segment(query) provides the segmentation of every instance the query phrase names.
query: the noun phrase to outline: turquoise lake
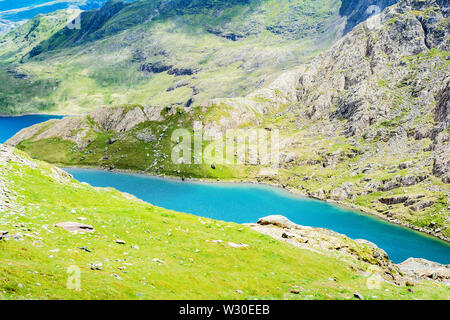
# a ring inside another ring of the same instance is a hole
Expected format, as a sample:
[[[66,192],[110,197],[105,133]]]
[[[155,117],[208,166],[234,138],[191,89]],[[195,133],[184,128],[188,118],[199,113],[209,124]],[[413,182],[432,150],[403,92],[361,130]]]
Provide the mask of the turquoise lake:
[[[397,263],[405,260],[410,257],[422,258],[450,265],[450,245],[442,241],[405,228],[394,225],[364,214],[319,201],[298,197],[278,188],[256,185],[199,183],[183,182],[176,180],[158,178],[136,174],[115,173],[98,170],[74,169],[65,169],[78,180],[100,187],[113,187],[121,191],[130,193],[152,204],[169,209],[224,221],[240,223],[255,222],[262,217],[274,214],[281,214],[298,224],[315,227],[327,228],[346,235],[354,239],[366,239],[376,244],[387,252],[392,260]],[[20,117],[0,117],[0,143],[4,142],[23,128],[61,116],[31,115]]]
[[[281,189],[267,186],[244,184],[225,184],[184,182],[176,180],[159,178],[136,174],[114,173],[100,170],[82,169],[65,169],[78,180],[99,187],[113,187],[121,191],[130,193],[156,206],[218,220],[240,223],[256,222],[259,218],[274,214],[281,214],[298,224],[307,226],[327,228],[346,235],[354,239],[366,239],[376,244],[387,252],[391,259],[397,263],[401,262],[411,257],[422,258],[446,264],[450,264],[450,245],[437,239],[419,233],[412,230],[394,225],[364,214],[342,208],[320,201],[295,196]]]

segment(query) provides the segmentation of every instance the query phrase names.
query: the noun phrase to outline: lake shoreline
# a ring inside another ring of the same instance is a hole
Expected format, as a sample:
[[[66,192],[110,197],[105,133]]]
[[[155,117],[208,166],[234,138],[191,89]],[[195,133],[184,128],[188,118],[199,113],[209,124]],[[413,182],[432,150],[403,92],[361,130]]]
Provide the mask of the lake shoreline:
[[[185,178],[184,182],[195,182],[213,184],[257,185],[273,187],[285,191],[291,195],[307,199],[312,199],[335,205],[343,209],[351,210],[383,221],[392,224],[420,233],[422,235],[428,236],[445,242],[450,245],[450,238],[437,234],[429,230],[421,229],[417,227],[403,223],[400,221],[379,215],[372,211],[355,205],[329,199],[323,199],[316,197],[312,197],[306,194],[299,192],[299,190],[285,187],[278,183],[258,182],[258,181],[238,179],[218,180],[206,178]],[[64,169],[77,168],[75,169],[98,170],[108,172],[117,173],[136,174],[151,177],[158,178],[180,182],[182,178],[176,176],[160,175],[139,170],[125,169],[107,169],[97,166],[71,166],[61,165],[60,168]]]
[[[11,115],[5,114],[0,114],[0,118],[16,118],[28,116],[50,116],[61,117],[78,116],[76,115],[71,115],[55,113],[25,113],[21,114],[15,114]]]

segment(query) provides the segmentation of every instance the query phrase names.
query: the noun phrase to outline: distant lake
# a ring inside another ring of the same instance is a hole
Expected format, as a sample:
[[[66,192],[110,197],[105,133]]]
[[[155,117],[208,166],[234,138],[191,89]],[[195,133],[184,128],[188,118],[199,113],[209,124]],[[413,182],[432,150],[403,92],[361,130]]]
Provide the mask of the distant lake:
[[[283,215],[298,224],[307,226],[327,228],[346,235],[354,239],[367,239],[386,251],[392,260],[397,263],[401,262],[411,257],[422,258],[450,265],[450,244],[412,230],[392,224],[376,218],[354,211],[346,209],[324,202],[296,196],[278,188],[260,185],[240,184],[227,184],[183,182],[176,180],[158,178],[136,174],[115,173],[98,170],[66,168],[77,180],[99,187],[112,187],[131,194],[156,206],[218,220],[240,223],[256,222],[261,217],[277,214]]]
[[[4,143],[18,132],[24,128],[32,126],[32,125],[47,121],[51,119],[61,119],[63,116],[41,115],[24,115],[26,116],[10,117],[0,117],[0,143]]]
[[[256,222],[259,218],[274,214],[281,214],[298,224],[307,226],[327,228],[346,235],[354,239],[367,239],[386,251],[394,262],[399,263],[411,257],[422,258],[450,265],[450,244],[412,230],[388,223],[379,219],[355,211],[346,209],[324,202],[295,196],[281,189],[267,186],[243,184],[219,184],[184,182],[168,179],[157,178],[138,174],[113,173],[100,170],[74,169],[65,169],[79,180],[100,187],[113,187],[123,192],[127,192],[154,205],[173,210],[224,221],[240,223]],[[40,115],[28,115],[17,117],[0,117],[0,143],[3,143],[23,128],[52,119],[60,119],[62,116]]]

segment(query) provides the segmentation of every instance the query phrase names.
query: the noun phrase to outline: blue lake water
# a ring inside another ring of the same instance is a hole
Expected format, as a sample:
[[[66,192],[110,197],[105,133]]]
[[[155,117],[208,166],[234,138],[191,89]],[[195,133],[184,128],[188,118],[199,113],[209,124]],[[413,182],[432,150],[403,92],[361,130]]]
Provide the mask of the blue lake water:
[[[15,134],[22,129],[33,125],[39,123],[44,122],[51,119],[58,119],[62,118],[61,116],[43,115],[24,115],[26,116],[12,117],[0,117],[0,143],[4,143]]]
[[[226,184],[190,183],[135,174],[114,173],[97,170],[73,169],[66,169],[77,179],[98,187],[113,187],[121,191],[130,193],[152,204],[169,209],[215,219],[239,223],[255,222],[261,217],[274,214],[280,214],[301,225],[327,228],[345,234],[354,239],[362,238],[371,241],[387,252],[393,261],[401,262],[410,257],[423,258],[441,263],[450,264],[450,245],[437,239],[383,221],[354,211],[344,209],[324,202],[298,197],[277,188],[255,185]],[[45,115],[29,115],[20,117],[0,117],[0,143],[5,142],[17,132],[24,128],[47,120],[62,117]]]
[[[262,217],[274,214],[281,214],[298,224],[302,225],[327,228],[346,235],[354,239],[366,239],[376,244],[387,252],[392,260],[397,263],[401,262],[411,257],[422,258],[446,264],[450,264],[450,245],[444,242],[412,230],[394,225],[364,214],[342,208],[320,201],[298,197],[278,188],[256,185],[226,184],[198,183],[184,182],[135,174],[113,173],[99,170],[81,169],[70,168],[65,170],[79,180],[100,187],[113,187],[121,191],[130,193],[154,205],[173,210],[224,221],[240,223],[255,222]]]
[[[73,6],[78,7],[83,10],[88,10],[101,7],[107,0],[93,0],[77,1],[69,0],[65,1],[39,0],[0,0],[0,18],[14,21],[18,21],[30,19],[39,14],[46,14],[58,10],[67,8]]]

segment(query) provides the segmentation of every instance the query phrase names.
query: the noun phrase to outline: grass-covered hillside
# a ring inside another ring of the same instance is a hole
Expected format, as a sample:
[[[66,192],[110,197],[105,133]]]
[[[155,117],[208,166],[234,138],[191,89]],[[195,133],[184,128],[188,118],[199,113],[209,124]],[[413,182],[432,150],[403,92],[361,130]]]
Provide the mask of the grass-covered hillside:
[[[74,114],[92,110],[101,105],[132,103],[163,106],[183,106],[201,102],[208,98],[241,96],[272,80],[275,74],[309,59],[342,35],[343,30],[366,18],[365,10],[370,4],[377,3],[384,7],[386,3],[377,0],[353,2],[354,11],[348,9],[347,1],[334,0],[236,0],[168,1],[140,0],[132,3],[119,1],[108,1],[102,9],[81,13],[81,29],[69,29],[53,14],[37,17],[0,38],[0,80],[2,87],[0,94],[0,114],[14,114],[32,112],[47,112],[67,114]]]
[[[21,152],[0,146],[0,281],[0,299],[354,299],[355,292],[366,299],[448,299],[449,287],[430,280],[420,282],[410,281],[409,286],[392,284],[384,280],[374,289],[367,283],[374,270],[400,276],[394,266],[387,267],[377,258],[370,258],[373,247],[346,240],[352,251],[352,255],[337,251],[315,252],[280,242],[268,236],[257,233],[245,226],[211,220],[158,208],[112,189],[101,189],[77,182],[60,170],[50,165],[32,160]],[[54,225],[63,222],[78,222],[95,228],[93,232],[72,233]],[[72,290],[79,284],[81,290]]]

